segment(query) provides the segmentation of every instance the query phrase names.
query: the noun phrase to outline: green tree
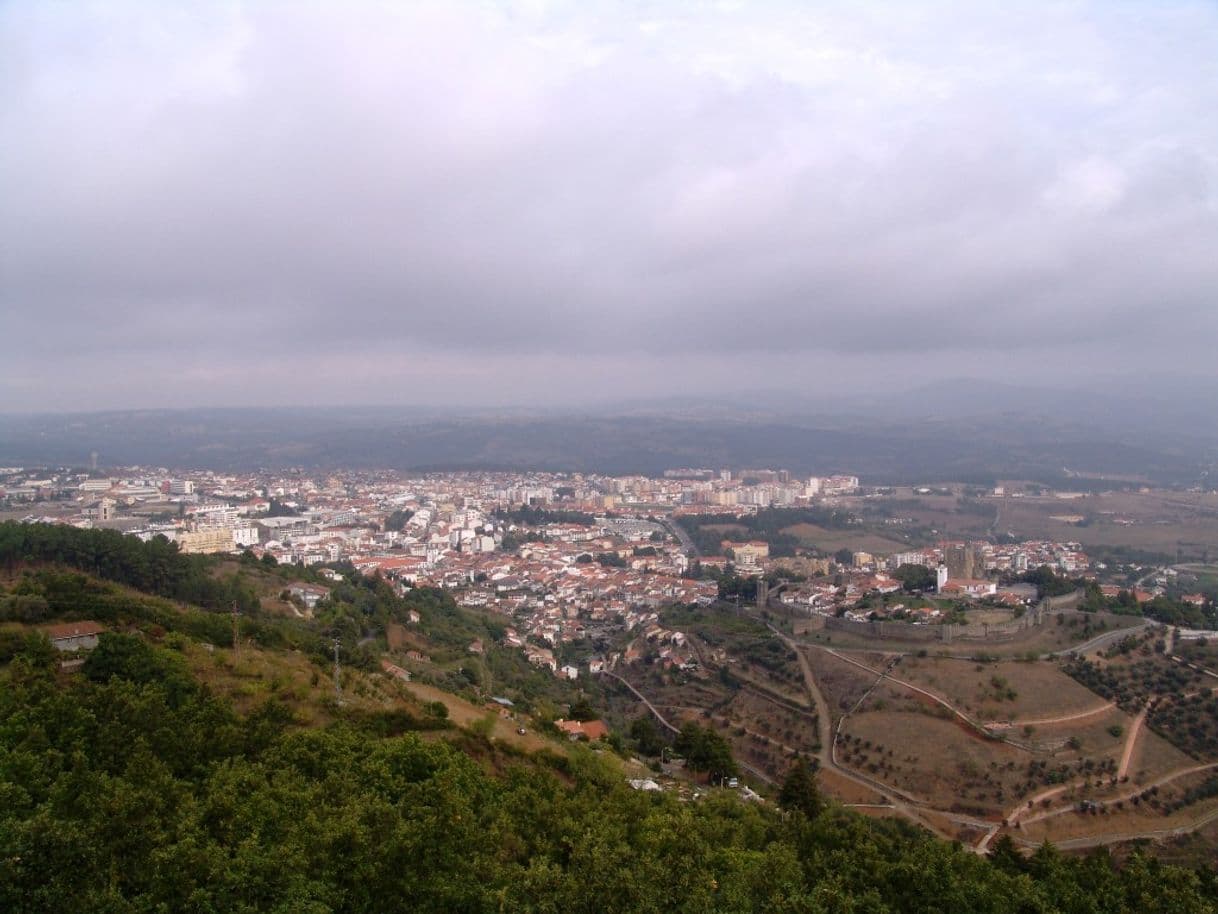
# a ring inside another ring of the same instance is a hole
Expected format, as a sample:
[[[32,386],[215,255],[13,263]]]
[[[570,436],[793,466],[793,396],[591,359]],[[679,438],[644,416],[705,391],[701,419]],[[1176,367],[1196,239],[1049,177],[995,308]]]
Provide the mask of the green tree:
[[[901,581],[903,590],[910,593],[926,591],[934,588],[936,584],[936,577],[934,572],[924,565],[907,563],[898,567],[894,573],[895,577]]]
[[[399,532],[403,530],[406,524],[413,516],[414,512],[409,510],[399,509],[394,511],[386,518],[385,525],[385,530]]]
[[[810,819],[814,819],[819,816],[823,807],[823,803],[812,766],[803,758],[797,758],[790,767],[780,789],[777,801],[780,808],[789,811],[799,811]]]
[[[648,714],[635,719],[631,724],[629,735],[636,743],[639,753],[648,756],[655,756],[660,754],[665,744],[658,727],[652,717]]]
[[[685,758],[687,766],[693,771],[707,773],[713,782],[739,773],[727,741],[711,728],[703,728],[695,722],[687,722],[681,729],[674,744],[674,751]]]

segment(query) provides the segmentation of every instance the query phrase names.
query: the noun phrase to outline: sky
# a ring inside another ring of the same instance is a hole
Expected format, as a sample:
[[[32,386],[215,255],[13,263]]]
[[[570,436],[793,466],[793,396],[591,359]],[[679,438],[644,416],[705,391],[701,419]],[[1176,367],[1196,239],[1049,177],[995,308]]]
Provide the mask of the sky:
[[[0,411],[249,405],[369,404],[582,405],[656,396],[764,390],[829,394],[902,390],[942,377],[1081,386],[1152,371],[1218,377],[1218,2],[718,2],[113,2],[0,0]]]

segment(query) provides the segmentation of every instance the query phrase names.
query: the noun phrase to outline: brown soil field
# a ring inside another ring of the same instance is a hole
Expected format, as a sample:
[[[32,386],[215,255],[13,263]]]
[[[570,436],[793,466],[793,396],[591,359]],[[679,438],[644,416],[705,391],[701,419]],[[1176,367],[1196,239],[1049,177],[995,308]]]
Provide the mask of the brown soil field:
[[[1161,862],[1191,868],[1206,868],[1214,866],[1214,860],[1218,858],[1218,818],[1188,834],[1168,840],[1155,848],[1155,855]],[[1136,846],[1122,845],[1113,849],[1118,859],[1123,859]]]
[[[750,731],[805,753],[813,753],[817,740],[816,720],[813,715],[796,713],[751,692],[741,690],[728,705],[718,711],[733,727],[745,727]]]
[[[1187,557],[1200,557],[1207,548],[1212,554],[1218,550],[1218,497],[1205,493],[1185,493],[1156,490],[1148,492],[1116,492],[1065,500],[1048,495],[983,499],[987,513],[958,510],[958,496],[920,495],[905,487],[896,491],[892,509],[895,515],[911,518],[914,526],[937,530],[943,536],[984,538],[998,510],[998,529],[1024,539],[1050,539],[1081,542],[1084,546],[1128,546],[1174,556],[1179,544]],[[1053,515],[1086,515],[1091,522],[1085,527],[1052,519]],[[846,499],[843,504],[857,511],[884,504],[884,500],[870,503],[861,499]],[[1008,492],[1022,489],[1022,483],[1007,483]]]
[[[1198,762],[1174,746],[1165,739],[1144,726],[1136,744],[1129,768],[1130,783],[1135,785],[1151,782],[1169,772],[1195,766]]]
[[[871,744],[872,748],[848,753],[839,745],[839,761],[916,796],[923,797],[939,808],[976,814],[995,814],[1014,802],[1013,780],[1026,764],[1027,754],[1001,742],[971,736],[959,725],[933,716],[885,711],[873,711],[855,715],[849,719],[843,729],[844,734]]]
[[[1124,745],[1126,736],[1132,727],[1133,717],[1114,707],[1101,714],[1074,721],[1064,722],[1050,725],[1040,724],[1034,726],[1030,742],[1049,741],[1064,737],[1077,739],[1079,746],[1077,753],[1080,757],[1089,757],[1097,760],[1111,758],[1119,761]],[[1121,729],[1121,736],[1114,736],[1108,729],[1118,725]],[[1016,738],[1023,738],[1023,728],[1018,728],[1010,732]]]
[[[780,744],[760,737],[754,733],[739,733],[734,729],[728,729],[718,721],[714,721],[715,725],[730,744],[734,758],[763,772],[775,783],[780,783],[791,765],[792,754]]]
[[[785,528],[782,532],[791,534],[799,538],[804,545],[815,548],[824,553],[832,553],[844,548],[854,551],[862,551],[885,554],[910,548],[910,542],[902,539],[892,538],[861,530],[837,529],[831,530],[812,524],[804,523]]]
[[[834,723],[850,710],[875,682],[878,677],[821,650],[805,649],[805,653],[819,688],[824,696]]]
[[[849,654],[849,658],[878,671],[886,667],[889,662],[903,653],[899,651],[890,652],[879,650],[872,651],[853,651]]]
[[[897,497],[901,502],[900,507],[893,507],[893,513],[898,516],[911,518],[913,526],[935,530],[942,537],[969,537],[984,538],[989,531],[997,504],[985,503],[991,509],[985,513],[974,513],[970,511],[958,511],[959,498],[955,496],[916,495],[907,490],[898,493]],[[865,509],[867,503],[860,503],[854,507]]]
[[[948,712],[928,698],[886,679],[873,689],[867,699],[858,709],[860,713],[870,711],[891,711],[946,719]]]
[[[1104,700],[1060,671],[1056,663],[1045,661],[1030,662],[1010,661],[983,664],[961,659],[906,656],[893,671],[894,676],[934,692],[978,720],[1038,720],[1090,710],[1105,705]]]
[[[1046,839],[1059,842],[1075,838],[1153,833],[1180,827],[1187,827],[1218,809],[1218,799],[1209,799],[1183,809],[1169,816],[1126,802],[1122,810],[1109,808],[1091,813],[1070,811],[1058,816],[1030,823],[1016,833],[1024,840],[1039,843]]]
[[[739,665],[732,665],[729,672],[746,688],[752,688],[766,693],[777,700],[812,710],[802,676],[796,663],[793,659],[791,665],[795,672],[795,676],[780,679],[764,668],[756,667],[741,669]]]
[[[817,781],[824,791],[843,803],[852,804],[879,804],[885,801],[880,793],[841,775],[831,770],[822,768],[817,774]],[[884,816],[892,815],[892,810],[880,810],[877,814]]]
[[[1148,493],[1116,493],[1065,500],[1049,498],[1003,499],[1001,527],[1021,537],[1072,540],[1088,545],[1129,546],[1174,555],[1178,545],[1184,544],[1186,554],[1199,554],[1202,549],[1218,550],[1218,508],[1213,497],[1196,493],[1152,492]],[[1094,519],[1089,526],[1073,525],[1050,519],[1055,514],[1084,514]],[[1117,521],[1134,521],[1129,524]]]
[[[980,628],[986,625],[994,625],[1009,622],[1014,619],[1014,611],[1006,609],[980,608],[972,610],[968,610],[965,614],[968,626]]]

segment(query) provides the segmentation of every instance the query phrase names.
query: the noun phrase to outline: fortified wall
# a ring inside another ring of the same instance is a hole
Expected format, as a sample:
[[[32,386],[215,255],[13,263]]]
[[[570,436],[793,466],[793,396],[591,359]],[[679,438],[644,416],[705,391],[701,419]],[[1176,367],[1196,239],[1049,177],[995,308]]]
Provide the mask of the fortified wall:
[[[1063,596],[1043,598],[1036,606],[1030,608],[1020,617],[1006,622],[972,625],[953,624],[921,625],[896,621],[858,621],[832,617],[820,617],[823,623],[817,627],[814,619],[808,628],[820,627],[826,630],[845,633],[871,639],[952,643],[958,641],[1000,642],[1014,639],[1027,630],[1044,625],[1048,615],[1076,608],[1085,595],[1082,589]]]

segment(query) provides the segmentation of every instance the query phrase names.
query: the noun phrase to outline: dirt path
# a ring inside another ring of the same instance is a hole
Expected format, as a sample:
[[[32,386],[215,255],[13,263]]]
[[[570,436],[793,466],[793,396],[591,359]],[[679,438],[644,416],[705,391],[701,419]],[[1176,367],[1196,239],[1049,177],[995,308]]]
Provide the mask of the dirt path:
[[[1120,628],[1099,634],[1089,640],[1074,646],[1052,652],[1047,656],[1052,657],[1065,656],[1073,653],[1082,655],[1102,648],[1129,635],[1133,635],[1154,624],[1151,620],[1145,619],[1138,623],[1127,628]]]
[[[958,709],[945,699],[925,689],[891,675],[886,671],[881,671],[839,653],[835,650],[828,648],[818,648],[843,661],[858,667],[886,680],[920,694],[930,699],[950,712],[957,718],[975,731],[981,736],[986,736],[987,732],[985,727]]]
[[[607,671],[603,671],[602,675],[615,679],[622,684],[641,702],[645,705],[648,709],[665,728],[675,734],[680,733],[679,729],[666,719],[662,713],[640,692],[630,683],[622,677],[614,673]]]
[[[1139,713],[1130,727],[1117,772],[1118,780],[1126,776],[1133,754],[1137,739],[1143,726],[1149,710],[1148,704]]]
[[[1117,707],[1114,703],[1110,701],[1091,709],[1049,718],[1011,720],[1010,724],[1012,728],[1026,726],[1044,726],[1080,720],[1105,713]]]
[[[602,675],[612,678],[626,687],[639,701],[643,703],[662,725],[671,732],[675,734],[680,732],[678,728],[665,718],[652,702],[623,677],[608,671],[603,671]],[[753,775],[761,781],[772,786],[775,782],[773,778],[763,771],[748,763],[737,759],[736,762],[737,766]]]
[[[1218,819],[1218,808],[1195,820],[1182,825],[1169,828],[1132,833],[1087,836],[1054,842],[1060,850],[1081,850],[1111,844],[1140,840],[1160,840],[1187,835]],[[1027,847],[1037,847],[1042,843],[1013,836],[1016,842]]]
[[[439,701],[448,709],[449,719],[463,727],[468,727],[492,715],[496,718],[491,733],[497,739],[513,744],[530,752],[553,747],[552,742],[531,731],[521,734],[517,732],[521,722],[503,719],[496,711],[476,706],[450,693],[417,681],[401,683],[402,687],[416,696],[419,700],[428,702]]]
[[[1127,835],[1096,835],[1053,842],[1060,848],[1080,849],[1145,838],[1152,839],[1182,835],[1197,829],[1218,817],[1217,809],[1198,820],[1188,825]],[[1033,796],[1011,811],[1007,818],[1008,827],[1013,826],[1018,822],[1029,825],[1076,810],[1074,803],[1039,812],[1031,812],[1036,804],[1082,784],[1081,780],[1051,788]],[[1100,801],[1106,805],[1128,800],[1150,788],[1163,785],[1181,777],[1218,767],[1218,763],[1209,763],[1178,770],[1167,775],[1150,784],[1140,786],[1135,790]],[[974,849],[979,853],[984,853],[993,839],[1003,829],[996,825],[980,840]],[[1038,846],[1040,842],[1025,839],[1013,832],[1007,832],[1020,844],[1031,847]]]
[[[1096,835],[1054,842],[1063,849],[1079,849],[1145,838],[1156,839],[1187,834],[1218,819],[1218,809],[1193,822],[1181,826],[1126,835]],[[1005,817],[1009,826],[1018,822],[1028,824],[1061,815],[1076,808],[1073,804],[1033,813],[1037,804],[1066,792],[1082,783],[1078,781],[1049,788],[1023,801]],[[846,656],[842,652],[819,645],[805,645],[825,651],[837,658],[893,683],[925,696],[946,709],[971,728],[984,734],[986,729],[938,695]],[[905,797],[887,804],[860,804],[872,808],[888,808],[926,826],[937,834],[945,834],[919,813],[942,815],[951,819],[951,814]],[[799,644],[771,627],[775,634],[796,652],[809,692],[818,708],[822,733],[828,731],[827,704],[816,685],[814,676]],[[1106,805],[1128,800],[1153,787],[1161,786],[1182,777],[1218,767],[1218,762],[1193,766],[1173,772],[1134,790],[1100,801]],[[822,761],[837,774],[871,789],[884,789],[889,796],[900,793],[880,782],[858,776],[836,763],[833,740],[828,740],[828,752],[822,752]],[[1149,708],[1144,708],[1131,725],[1118,770],[1118,779],[1126,775]],[[1007,831],[1019,844],[1036,847],[1039,842],[1029,841],[1004,828],[1002,823],[969,822],[987,831],[971,850],[983,855],[997,834]],[[1019,725],[1047,725],[1092,717],[1116,707],[1109,702],[1086,711],[1033,721],[1020,721]],[[1095,649],[1110,640],[1130,634],[1149,624],[1145,623],[1132,629],[1109,632],[1074,649]]]
[[[1162,786],[1182,777],[1218,767],[1218,763],[1208,763],[1177,770],[1170,773],[1148,784],[1140,786],[1134,789],[1097,802],[1107,806],[1118,802],[1127,801],[1149,789]],[[1075,809],[1074,803],[1039,812],[1024,818],[1023,823],[1028,825],[1071,812]]]
[[[956,837],[925,817],[924,813],[951,816],[948,812],[935,809],[923,801],[916,800],[889,784],[857,773],[837,763],[829,709],[801,646],[771,625],[770,630],[795,653],[809,694],[817,710],[818,739],[821,746],[815,755],[822,765],[838,776],[873,791],[879,792],[882,797],[888,799],[893,810],[943,838],[953,841]]]
[[[818,755],[822,756],[822,764],[827,759],[835,769],[837,764],[832,760],[832,746],[831,721],[828,705],[818,687],[813,673],[805,655],[794,641],[772,628],[771,630],[795,653],[810,697],[816,710],[819,750]]]

